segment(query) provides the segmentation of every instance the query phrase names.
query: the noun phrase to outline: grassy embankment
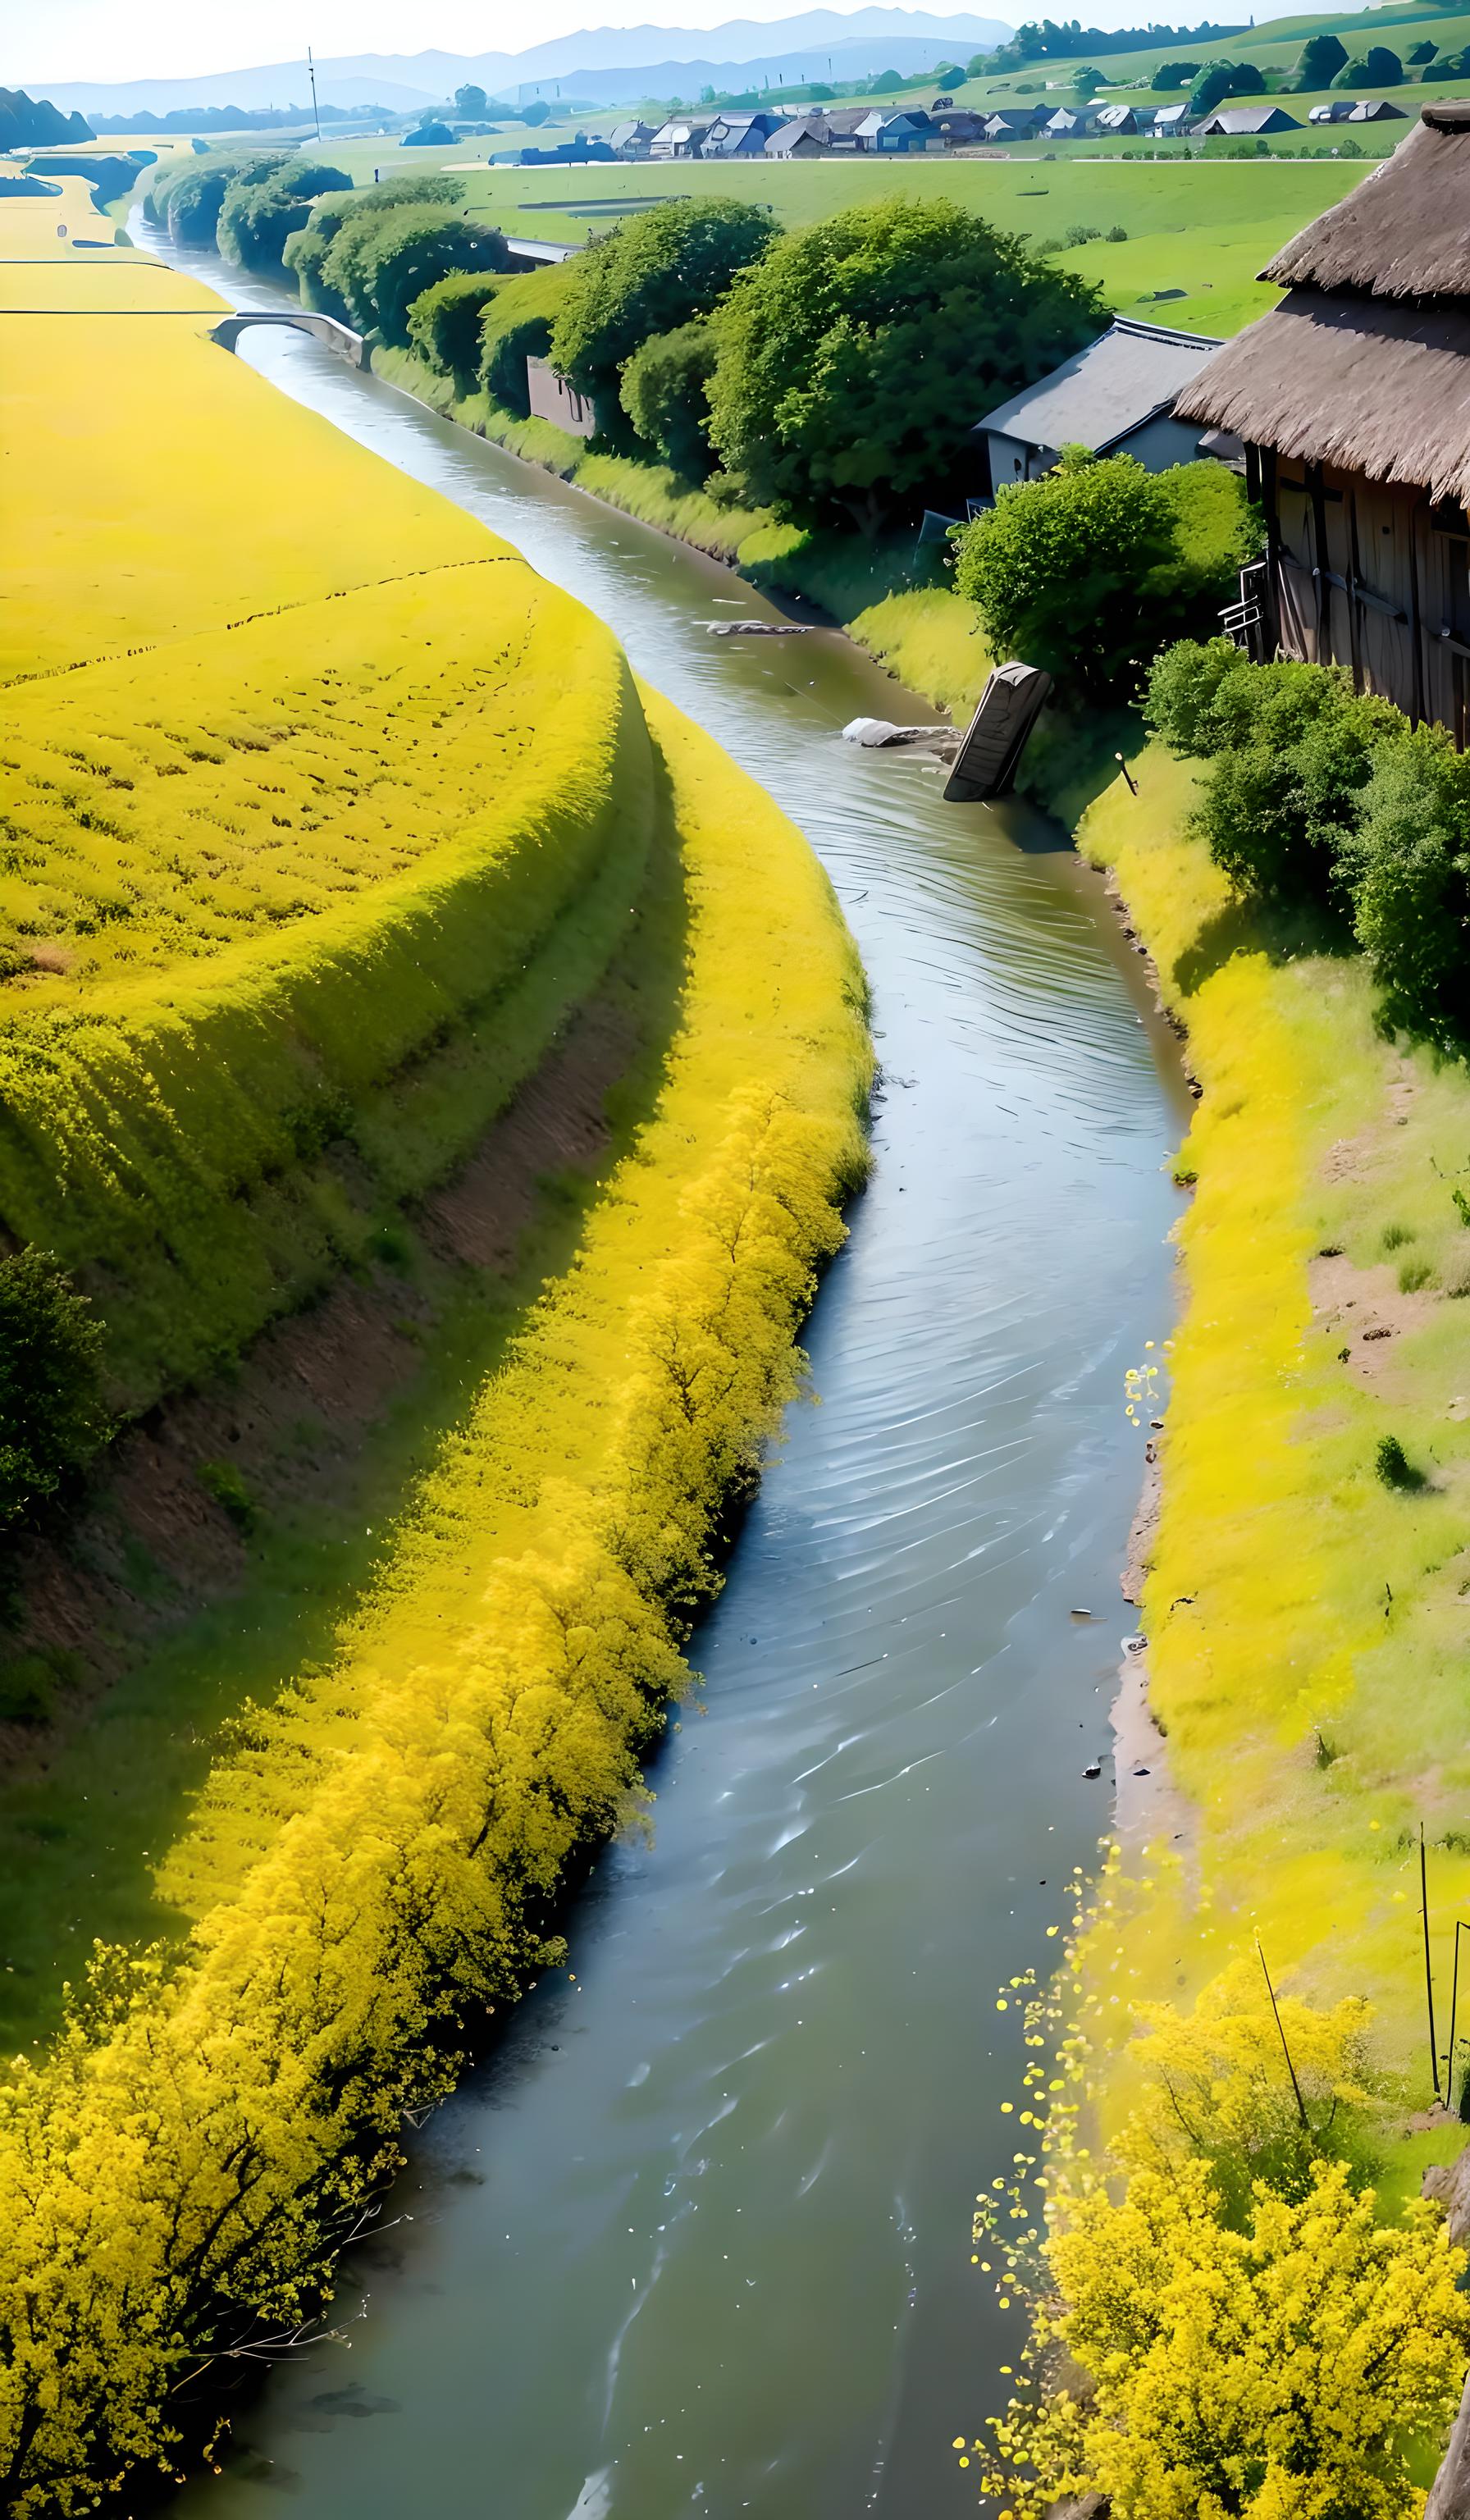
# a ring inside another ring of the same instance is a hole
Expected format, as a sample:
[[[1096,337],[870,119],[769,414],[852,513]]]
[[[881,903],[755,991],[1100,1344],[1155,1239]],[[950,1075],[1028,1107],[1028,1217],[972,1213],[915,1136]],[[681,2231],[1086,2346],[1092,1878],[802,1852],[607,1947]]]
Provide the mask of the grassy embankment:
[[[372,1565],[359,1539],[330,1584],[320,1552],[292,1604],[275,1533],[253,1543],[235,1615],[261,1638],[220,1673],[171,1643],[144,1677],[142,1724],[81,1729],[5,1791],[28,1840],[7,1867],[35,1976],[18,2009],[48,2025],[77,1900],[105,1937],[131,1939],[63,2046],[17,2059],[1,2097],[0,2319],[8,2339],[1,2421],[11,2508],[68,2510],[140,2456],[171,2462],[163,2402],[226,2325],[297,2315],[408,2107],[444,2087],[463,2015],[505,2001],[541,1962],[562,1865],[614,1822],[681,1669],[682,1623],[710,1584],[720,1512],[792,1380],[792,1332],[862,1156],[856,1110],[868,1075],[859,974],[827,886],[791,827],[702,739],[633,682],[607,634],[458,512],[379,466],[203,339],[216,303],[136,256],[58,254],[39,304],[77,303],[75,319],[13,317],[5,450],[17,481],[7,652],[7,788],[23,835],[6,885],[5,1058],[25,1108],[0,1170],[6,1225],[55,1239],[104,1311],[114,1390],[134,1404],[227,1364],[275,1309],[376,1271],[385,1218],[409,1278],[421,1253],[419,1192],[469,1151],[579,1005],[597,1002],[627,1036],[604,1092],[601,1151],[571,1189],[553,1181],[496,1285],[462,1271],[442,1322],[423,1303],[428,1426],[368,1430],[370,1510],[400,1510]],[[185,1743],[158,1789],[140,1766],[160,1743]],[[494,1295],[480,1335],[466,1324],[476,1291]],[[107,1777],[122,1810],[83,1813]],[[50,1192],[64,1145],[73,1198]],[[195,1815],[179,1807],[214,1758]]]
[[[1167,1732],[1167,1762],[1197,1812],[1195,1848],[1156,1847],[1107,1887],[1112,1905],[1087,1948],[1088,2032],[1115,2053],[1139,1997],[1185,2004],[1258,1935],[1277,1982],[1315,2003],[1363,1993],[1376,2007],[1379,2059],[1402,2084],[1406,2113],[1433,2097],[1419,1911],[1418,1826],[1427,1836],[1440,2048],[1447,2041],[1455,1918],[1470,1898],[1470,1773],[1462,1688],[1470,1589],[1470,1244],[1451,1192],[1470,1177],[1470,1089],[1463,1065],[1382,1037],[1362,958],[1277,927],[1235,900],[1186,827],[1194,774],[1154,747],[1136,763],[1138,796],[1118,782],[1084,818],[1080,846],[1113,873],[1187,1031],[1204,1097],[1180,1161],[1199,1186],[1180,1234],[1187,1299],[1173,1358],[1161,1525],[1144,1605],[1154,1707]],[[1458,2149],[1456,2127],[1410,2137],[1405,2127],[1380,2192],[1391,2203],[1415,2189],[1423,2163]],[[1385,1434],[1402,1441],[1416,1483],[1386,1486],[1374,1466]],[[1122,2110],[1129,2085],[1114,2072],[1109,2105]]]

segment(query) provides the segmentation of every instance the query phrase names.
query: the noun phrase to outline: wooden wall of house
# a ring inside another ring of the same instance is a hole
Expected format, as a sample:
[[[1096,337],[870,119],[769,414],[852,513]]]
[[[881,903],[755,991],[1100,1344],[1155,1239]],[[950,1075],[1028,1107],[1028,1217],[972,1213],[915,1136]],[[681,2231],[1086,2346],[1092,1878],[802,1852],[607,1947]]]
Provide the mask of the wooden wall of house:
[[[1314,467],[1260,449],[1255,458],[1269,532],[1274,635],[1281,654],[1343,665],[1359,690],[1382,694],[1413,719],[1430,718],[1448,727],[1462,749],[1470,742],[1470,525],[1461,510],[1433,507],[1426,493],[1407,486],[1384,484],[1331,466]]]

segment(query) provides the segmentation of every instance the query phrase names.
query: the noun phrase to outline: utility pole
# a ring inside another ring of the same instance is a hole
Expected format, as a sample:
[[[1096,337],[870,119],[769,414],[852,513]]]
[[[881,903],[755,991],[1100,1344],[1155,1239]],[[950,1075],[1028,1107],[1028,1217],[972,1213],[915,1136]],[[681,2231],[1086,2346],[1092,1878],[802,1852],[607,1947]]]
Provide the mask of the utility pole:
[[[308,45],[308,67],[316,137],[319,142],[321,138],[321,129],[312,47]]]

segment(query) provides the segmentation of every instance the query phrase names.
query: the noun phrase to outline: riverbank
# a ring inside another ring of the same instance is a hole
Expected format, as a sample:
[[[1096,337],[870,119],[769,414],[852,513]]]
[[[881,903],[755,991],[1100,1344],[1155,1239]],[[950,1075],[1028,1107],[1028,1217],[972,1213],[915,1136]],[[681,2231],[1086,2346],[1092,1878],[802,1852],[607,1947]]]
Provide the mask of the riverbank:
[[[816,535],[761,513],[723,506],[662,467],[599,451],[541,418],[518,419],[481,388],[468,396],[413,352],[376,343],[372,352],[373,372],[455,422],[610,505],[720,561],[769,593],[817,608],[898,681],[960,720],[973,711],[992,664],[975,607],[944,586],[933,545],[925,562],[913,537],[868,546],[857,536]]]
[[[1421,2168],[1458,2148],[1459,2129],[1409,2130],[1444,2074],[1455,1919],[1470,1892],[1462,1673],[1470,1590],[1470,1244],[1452,1193],[1470,1158],[1470,1082],[1462,1066],[1382,1034],[1362,958],[1317,952],[1236,900],[1187,827],[1194,774],[1154,745],[1083,817],[1078,846],[1113,874],[1187,1039],[1202,1097],[1179,1165],[1195,1190],[1178,1234],[1188,1297],[1173,1351],[1162,1503],[1143,1596],[1152,1710],[1166,1736],[1170,1771],[1194,1811],[1197,1902],[1175,1848],[1155,1841],[1113,1881],[1107,1940],[1090,1943],[1088,2035],[1117,2057],[1136,2000],[1186,2006],[1259,1937],[1276,1984],[1319,2006],[1365,1994],[1375,2007],[1374,2052],[1403,2107],[1383,2192],[1391,2206],[1417,2187]],[[1433,2061],[1426,2011],[1418,1863],[1419,1827],[1425,1831],[1440,2054]],[[1410,1480],[1387,1485],[1375,1465],[1385,1436],[1403,1443]],[[1128,2092],[1112,2077],[1114,2113]]]

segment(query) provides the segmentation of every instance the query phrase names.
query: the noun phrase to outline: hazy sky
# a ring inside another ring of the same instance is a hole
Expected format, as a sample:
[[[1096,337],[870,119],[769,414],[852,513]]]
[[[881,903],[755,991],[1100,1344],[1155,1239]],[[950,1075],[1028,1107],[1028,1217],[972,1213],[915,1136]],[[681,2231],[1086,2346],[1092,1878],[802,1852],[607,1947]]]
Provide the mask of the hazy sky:
[[[405,54],[428,48],[469,53],[516,50],[592,24],[711,26],[735,18],[768,20],[794,15],[815,0],[0,0],[0,82],[30,86],[46,78],[103,80],[198,74],[297,58],[310,40],[319,58],[363,53]],[[1250,7],[1222,8],[1217,0],[1172,0],[1172,5],[1143,7],[1140,0],[1077,0],[1074,13],[1102,27],[1133,23],[1157,15],[1178,23],[1207,15],[1244,19]],[[1027,0],[951,0],[954,7],[1012,22],[1043,10]],[[936,14],[944,14],[950,0],[927,0]],[[1310,9],[1327,0],[1305,0]]]
[[[765,20],[788,16],[813,0],[647,0],[623,7],[588,0],[0,0],[0,83],[29,84],[32,79],[111,79],[196,74],[295,58],[309,39],[319,57],[362,53],[409,53],[430,47],[459,52],[513,51],[594,23],[708,26],[738,17]],[[954,0],[957,7],[1006,17],[987,0]],[[942,11],[947,0],[929,0]]]

